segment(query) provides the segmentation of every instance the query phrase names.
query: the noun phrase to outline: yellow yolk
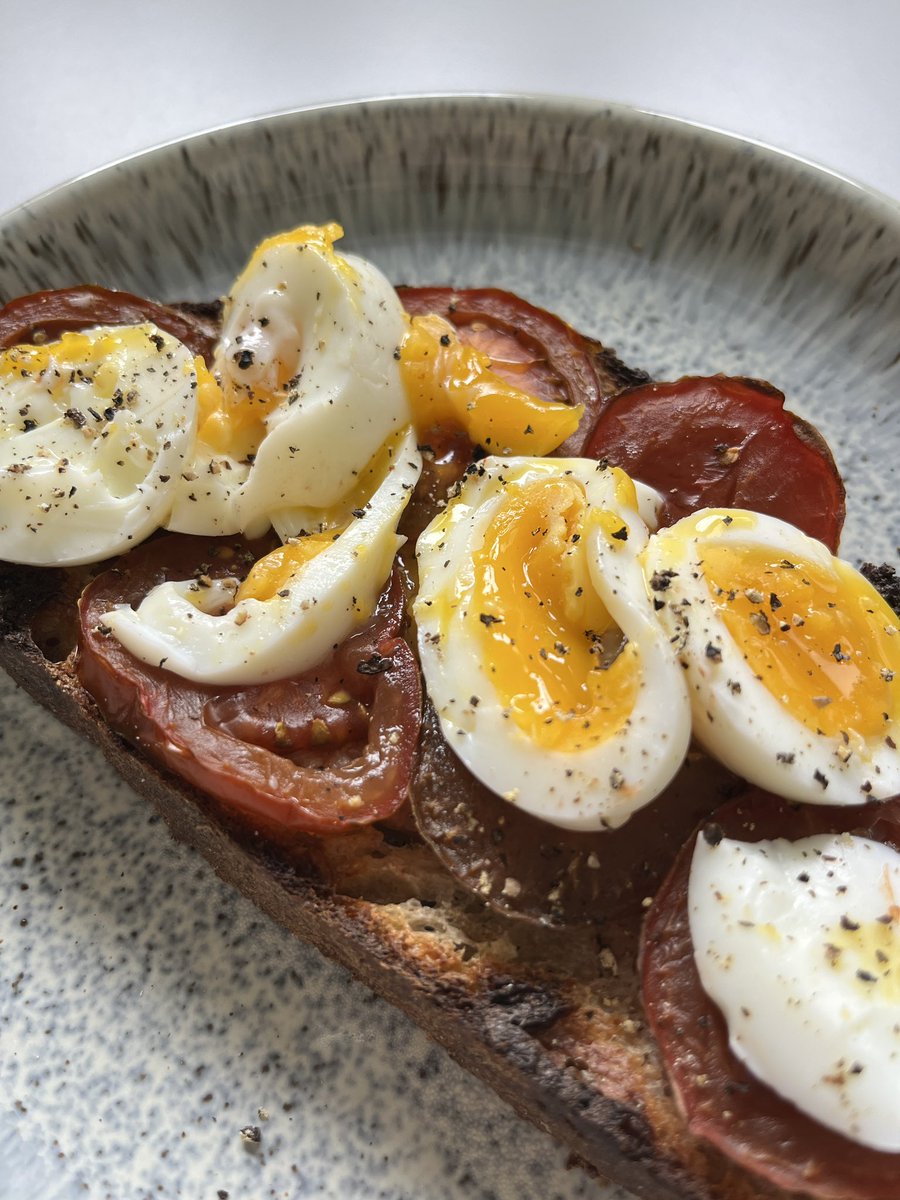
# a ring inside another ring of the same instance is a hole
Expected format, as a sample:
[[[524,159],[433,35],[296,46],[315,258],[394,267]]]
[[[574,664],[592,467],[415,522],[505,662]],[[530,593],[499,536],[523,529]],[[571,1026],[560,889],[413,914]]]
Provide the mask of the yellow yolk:
[[[197,377],[198,427],[198,438],[217,454],[230,454],[238,460],[255,453],[266,432],[265,418],[280,401],[281,397],[277,394],[264,398],[251,398],[245,395],[227,396],[218,381],[206,366],[203,358],[197,357],[194,362]]]
[[[532,482],[509,493],[486,534],[482,548],[473,556],[473,575],[463,577],[457,587],[457,602],[467,605],[469,624],[502,702],[519,728],[541,747],[566,752],[595,747],[623,725],[633,707],[636,693],[633,647],[621,647],[621,636],[590,583],[583,545],[585,500],[582,488],[573,480],[558,478]]]
[[[82,381],[90,386],[93,400],[103,402],[113,401],[121,378],[120,367],[125,368],[132,352],[145,352],[149,326],[123,326],[109,330],[99,337],[80,332],[65,332],[59,340],[38,345],[22,344],[0,352],[0,379],[50,374],[52,379],[42,381],[50,386],[50,394],[56,400],[71,384],[70,374],[74,373],[74,382]]]
[[[249,599],[264,601],[272,599],[277,593],[287,587],[299,570],[333,543],[335,534],[316,534],[284,544],[257,561],[241,585],[235,597],[235,603]]]
[[[635,483],[625,471],[617,467],[610,468],[614,483],[614,500],[618,509],[636,512],[638,508],[638,499]],[[608,541],[612,544],[622,535],[624,522],[619,512],[601,509],[592,513],[592,518],[602,529]]]
[[[338,222],[329,222],[322,226],[303,225],[266,239],[258,245],[244,270],[232,288],[233,293],[238,291],[245,279],[253,274],[269,253],[277,248],[286,246],[309,247],[322,253],[332,267],[351,280],[357,280],[357,273],[351,264],[333,251],[334,243],[344,237],[344,228]]]
[[[900,671],[900,643],[893,612],[875,590],[852,569],[836,561],[832,571],[806,561],[777,558],[771,549],[709,544],[703,551],[703,568],[716,608],[751,669],[796,718],[813,731],[820,730],[828,736],[878,737],[893,706],[890,679]]]
[[[868,992],[877,987],[875,994],[884,1002],[900,1004],[900,940],[896,916],[887,913],[884,920],[857,922],[845,917],[840,926],[829,931],[825,945],[826,958],[834,970],[841,970],[856,981],[857,986]]]
[[[508,383],[492,370],[490,357],[479,349],[461,342],[452,324],[435,315],[412,317],[408,333],[400,348],[400,369],[419,434],[440,423],[465,430],[471,441],[496,454],[542,456],[551,452],[577,429],[584,408],[540,399]]]

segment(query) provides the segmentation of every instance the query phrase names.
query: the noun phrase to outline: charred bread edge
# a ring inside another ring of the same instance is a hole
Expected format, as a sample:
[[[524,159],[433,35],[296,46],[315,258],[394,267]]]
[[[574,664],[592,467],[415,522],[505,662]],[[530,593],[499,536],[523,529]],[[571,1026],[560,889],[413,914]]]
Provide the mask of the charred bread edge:
[[[347,969],[379,995],[399,1007],[462,1066],[490,1086],[522,1116],[566,1145],[581,1163],[647,1200],[710,1200],[724,1193],[662,1152],[645,1117],[588,1086],[576,1067],[561,1068],[532,1034],[551,1024],[567,1007],[551,981],[522,979],[488,969],[457,976],[444,975],[388,941],[370,913],[373,903],[338,894],[275,859],[260,838],[238,836],[206,797],[144,757],[110,729],[72,671],[70,659],[56,664],[48,660],[30,636],[26,617],[49,598],[63,572],[0,569],[0,665],[32,698],[68,726],[97,745],[126,782],[160,813],[175,838],[201,853],[220,876],[274,920]]]

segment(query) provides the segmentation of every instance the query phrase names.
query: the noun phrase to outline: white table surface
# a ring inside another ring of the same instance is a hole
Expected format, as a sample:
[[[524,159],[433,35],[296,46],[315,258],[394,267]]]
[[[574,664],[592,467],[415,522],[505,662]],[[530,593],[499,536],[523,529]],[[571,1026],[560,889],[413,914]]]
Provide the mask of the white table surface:
[[[0,155],[0,212],[77,175],[165,140],[277,110],[363,96],[442,91],[558,93],[621,101],[720,127],[798,153],[900,199],[900,70],[900,7],[895,0],[562,0],[455,0],[450,4],[407,0],[256,0],[157,0],[139,5],[123,0],[46,0],[33,6],[1,0],[5,60],[0,75],[0,112],[6,118]]]

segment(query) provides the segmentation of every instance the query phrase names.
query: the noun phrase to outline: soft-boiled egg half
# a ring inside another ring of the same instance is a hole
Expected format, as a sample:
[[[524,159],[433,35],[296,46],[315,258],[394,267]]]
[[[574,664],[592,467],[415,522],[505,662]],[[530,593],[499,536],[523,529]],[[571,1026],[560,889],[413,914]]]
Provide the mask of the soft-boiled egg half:
[[[428,690],[451,748],[484,784],[523,810],[564,828],[589,830],[617,827],[662,790],[683,761],[691,729],[683,672],[652,609],[638,559],[649,533],[640,517],[635,486],[621,470],[585,460],[513,458],[486,458],[471,469],[459,492],[418,540],[420,587],[414,607],[422,666]]]
[[[169,529],[204,534],[243,532],[256,537],[272,525],[282,538],[344,523],[359,502],[360,477],[389,440],[411,423],[411,414],[396,355],[407,328],[407,317],[391,284],[375,266],[356,256],[336,254],[333,244],[344,232],[336,225],[304,226],[261,242],[230,291],[212,372],[201,380],[198,443],[192,471],[178,482]]]
[[[373,610],[402,540],[395,530],[421,471],[407,392],[400,373],[400,346],[410,326],[393,287],[372,264],[334,251],[340,226],[304,227],[263,241],[230,292],[212,373],[201,379],[199,436],[193,471],[179,481],[169,528],[190,532],[260,534],[272,524],[286,544],[257,564],[243,585],[233,578],[199,588],[195,580],[167,582],[153,589],[135,610],[123,608],[106,615],[104,622],[134,656],[200,683],[259,683],[300,673],[328,656]]]
[[[260,683],[301,673],[330,655],[351,631],[371,615],[402,540],[395,531],[422,466],[411,429],[393,447],[386,473],[376,490],[343,530],[295,539],[256,563],[243,585],[236,578],[207,582],[205,586],[194,580],[165,582],[152,589],[135,610],[125,605],[105,615],[103,621],[124,646],[142,661],[161,666],[195,682],[229,684]]]
[[[653,536],[643,557],[656,608],[687,671],[695,735],[710,752],[746,779],[788,799],[825,804],[853,804],[900,794],[900,707],[895,699],[900,682],[900,641],[895,614],[867,580],[817,542],[781,520],[741,510],[706,509]]]
[[[713,845],[701,835],[697,841],[691,871],[688,901],[695,960],[703,987],[725,1016],[731,1049],[760,1080],[824,1125],[879,1151],[900,1152],[900,853],[876,841],[847,835],[746,843],[724,839]]]
[[[194,445],[197,378],[193,356],[180,342],[151,324],[123,327],[99,327],[39,345],[20,345],[0,353],[0,558],[35,565],[72,565],[100,560],[138,544],[168,519],[172,501],[169,483],[190,467]]]

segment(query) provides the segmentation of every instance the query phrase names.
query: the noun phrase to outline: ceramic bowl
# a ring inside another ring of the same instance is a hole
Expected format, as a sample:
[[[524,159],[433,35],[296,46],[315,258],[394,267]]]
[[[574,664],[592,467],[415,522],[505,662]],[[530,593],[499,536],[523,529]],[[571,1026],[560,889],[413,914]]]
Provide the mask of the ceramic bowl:
[[[365,102],[288,113],[188,138],[86,176],[7,215],[0,223],[0,296],[87,280],[167,299],[206,298],[223,292],[259,238],[292,225],[336,218],[347,228],[346,246],[373,259],[397,282],[506,286],[551,309],[658,377],[722,371],[770,378],[828,436],[849,489],[844,555],[851,559],[896,557],[900,522],[894,471],[900,456],[900,212],[895,204],[804,162],[707,129],[621,107],[546,98],[428,97]],[[474,1197],[607,1200],[618,1193],[565,1168],[565,1154],[462,1072],[404,1018],[222,886],[202,860],[172,843],[156,818],[99,759],[4,681],[0,686],[3,824],[0,869],[3,923],[0,963],[0,1092],[10,1103],[0,1118],[0,1197],[105,1197],[338,1197],[342,1200],[470,1200]],[[260,1147],[248,1151],[239,1130],[250,1123],[261,1128]]]

